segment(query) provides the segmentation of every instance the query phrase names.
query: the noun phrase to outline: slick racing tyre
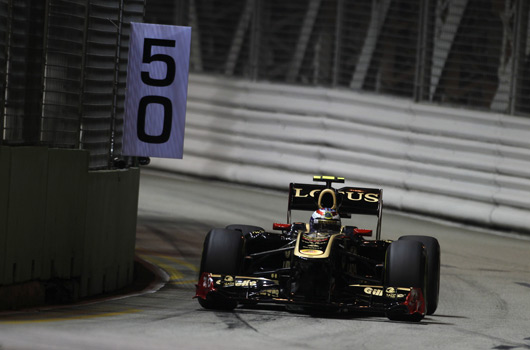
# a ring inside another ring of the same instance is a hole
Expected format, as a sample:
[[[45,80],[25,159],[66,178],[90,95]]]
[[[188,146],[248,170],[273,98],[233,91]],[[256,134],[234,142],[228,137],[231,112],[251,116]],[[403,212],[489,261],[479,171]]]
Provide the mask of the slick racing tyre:
[[[204,272],[215,274],[237,275],[240,271],[242,259],[243,243],[242,233],[239,231],[224,229],[213,229],[207,234],[204,243],[199,276]],[[206,299],[199,298],[198,300],[201,306],[207,309],[232,310],[237,306],[237,302],[229,299],[215,292],[212,292],[208,294]]]
[[[439,299],[440,277],[440,246],[438,241],[436,238],[428,236],[418,236],[412,235],[410,236],[404,236],[399,238],[399,240],[408,240],[421,242],[424,246],[427,254],[427,277],[426,296],[427,309],[426,314],[431,315],[436,311]]]
[[[426,262],[425,251],[422,244],[417,241],[399,240],[391,243],[387,249],[385,263],[385,286],[408,287],[420,288],[425,291],[425,276]],[[399,312],[391,312],[387,313],[387,317],[392,320],[419,322],[424,316],[420,314],[406,314]]]
[[[225,229],[231,230],[240,231],[243,235],[244,236],[251,232],[256,232],[260,231],[262,232],[266,231],[262,228],[257,226],[248,225],[234,224],[232,225],[228,225]]]

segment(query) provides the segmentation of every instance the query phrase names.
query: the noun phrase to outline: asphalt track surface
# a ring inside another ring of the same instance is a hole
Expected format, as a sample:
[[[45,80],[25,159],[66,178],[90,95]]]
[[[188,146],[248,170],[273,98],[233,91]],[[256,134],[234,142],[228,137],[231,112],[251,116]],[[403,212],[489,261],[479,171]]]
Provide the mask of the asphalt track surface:
[[[137,240],[137,253],[155,266],[166,279],[151,287],[149,292],[67,306],[0,314],[0,349],[129,349],[411,349],[530,349],[530,240],[491,234],[389,213],[383,215],[383,238],[394,239],[406,234],[428,234],[439,238],[442,250],[440,305],[435,315],[426,317],[421,323],[393,322],[381,315],[352,315],[337,317],[318,317],[287,312],[280,307],[265,307],[239,308],[232,312],[204,311],[193,298],[194,289],[203,238],[209,229],[233,223],[248,223],[270,228],[273,221],[285,222],[286,193],[266,191],[148,171],[142,171]],[[372,221],[362,219],[357,225],[369,227]]]

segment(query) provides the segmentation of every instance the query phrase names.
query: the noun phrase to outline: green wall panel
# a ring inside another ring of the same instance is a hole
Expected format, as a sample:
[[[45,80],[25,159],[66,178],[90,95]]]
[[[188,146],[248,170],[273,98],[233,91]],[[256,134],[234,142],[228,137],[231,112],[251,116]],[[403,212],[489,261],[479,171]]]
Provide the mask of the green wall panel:
[[[120,206],[122,209],[119,213],[119,221],[121,224],[121,232],[117,236],[118,240],[117,244],[116,263],[119,267],[119,275],[117,279],[117,287],[120,288],[132,282],[133,272],[133,265],[136,237],[136,235],[131,235],[130,232],[136,232],[139,187],[140,169],[132,167],[129,171],[122,173],[121,184],[118,188],[120,192]]]
[[[54,281],[58,285],[74,286],[72,298],[77,298],[112,291],[132,283],[140,169],[134,168],[122,170],[88,171],[88,152],[80,150],[52,149],[36,147],[0,147],[0,292],[10,293],[14,290],[25,290],[30,281]],[[44,287],[37,299],[43,300]],[[24,299],[23,305],[32,304]]]
[[[88,152],[81,150],[50,149],[48,156],[48,170],[45,237],[45,253],[42,276],[43,279],[56,278],[67,279],[80,276],[82,263],[86,213],[86,200],[88,177]]]
[[[4,279],[5,273],[5,264],[7,232],[8,210],[10,180],[10,157],[11,153],[9,147],[0,146],[0,285],[7,283]]]
[[[9,283],[16,283],[28,281],[39,278],[42,271],[43,248],[45,237],[44,231],[46,210],[47,168],[48,153],[47,148],[29,147],[11,147],[11,169],[9,195],[7,231],[6,244],[7,248],[5,257],[4,280]]]
[[[86,215],[85,254],[83,261],[83,276],[81,290],[81,296],[91,295],[123,287],[131,281],[135,238],[139,180],[139,169],[130,169],[126,170],[88,172],[87,211]]]

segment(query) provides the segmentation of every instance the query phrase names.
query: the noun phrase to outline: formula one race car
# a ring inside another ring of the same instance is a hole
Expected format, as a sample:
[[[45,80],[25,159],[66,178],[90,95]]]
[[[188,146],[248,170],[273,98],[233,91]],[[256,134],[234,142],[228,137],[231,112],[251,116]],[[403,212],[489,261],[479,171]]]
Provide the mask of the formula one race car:
[[[212,229],[205,238],[196,295],[201,306],[207,309],[232,310],[239,304],[273,303],[285,304],[288,310],[314,313],[319,312],[348,312],[367,311],[384,313],[391,320],[419,321],[427,314],[432,315],[437,307],[439,296],[440,264],[440,246],[435,238],[427,236],[404,236],[395,241],[381,240],[382,189],[347,187],[334,189],[331,183],[344,183],[344,179],[330,176],[315,176],[313,180],[327,184],[290,184],[287,224],[273,224],[273,229],[280,232],[267,232],[261,227],[245,225],[230,225],[223,229]],[[368,239],[374,231],[353,226],[343,226],[341,219],[351,218],[352,214],[377,215],[377,226],[374,239]],[[291,222],[291,210],[314,211],[309,223]]]

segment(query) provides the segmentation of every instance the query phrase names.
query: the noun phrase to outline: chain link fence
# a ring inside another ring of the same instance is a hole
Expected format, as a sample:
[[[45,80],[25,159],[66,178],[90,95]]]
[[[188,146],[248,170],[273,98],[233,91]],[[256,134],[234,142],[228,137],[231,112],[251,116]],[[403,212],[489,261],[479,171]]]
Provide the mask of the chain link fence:
[[[398,96],[416,101],[527,116],[530,112],[530,48],[529,3],[524,0],[201,0],[0,0],[0,144],[79,148],[90,150],[90,168],[95,169],[110,167],[114,155],[120,155],[129,27],[131,21],[192,26],[191,71],[257,80],[330,87]]]
[[[530,103],[526,97],[530,86],[529,3],[525,0],[238,0],[227,1],[216,0],[149,0],[146,9],[146,22],[187,25],[193,26],[192,71],[278,82],[335,87],[399,96],[419,101],[526,116],[530,111]]]
[[[24,1],[0,0],[0,145],[23,145],[86,149],[90,151],[90,169],[104,169],[111,166],[113,157],[120,154],[130,22],[143,22],[145,0],[28,0]]]

